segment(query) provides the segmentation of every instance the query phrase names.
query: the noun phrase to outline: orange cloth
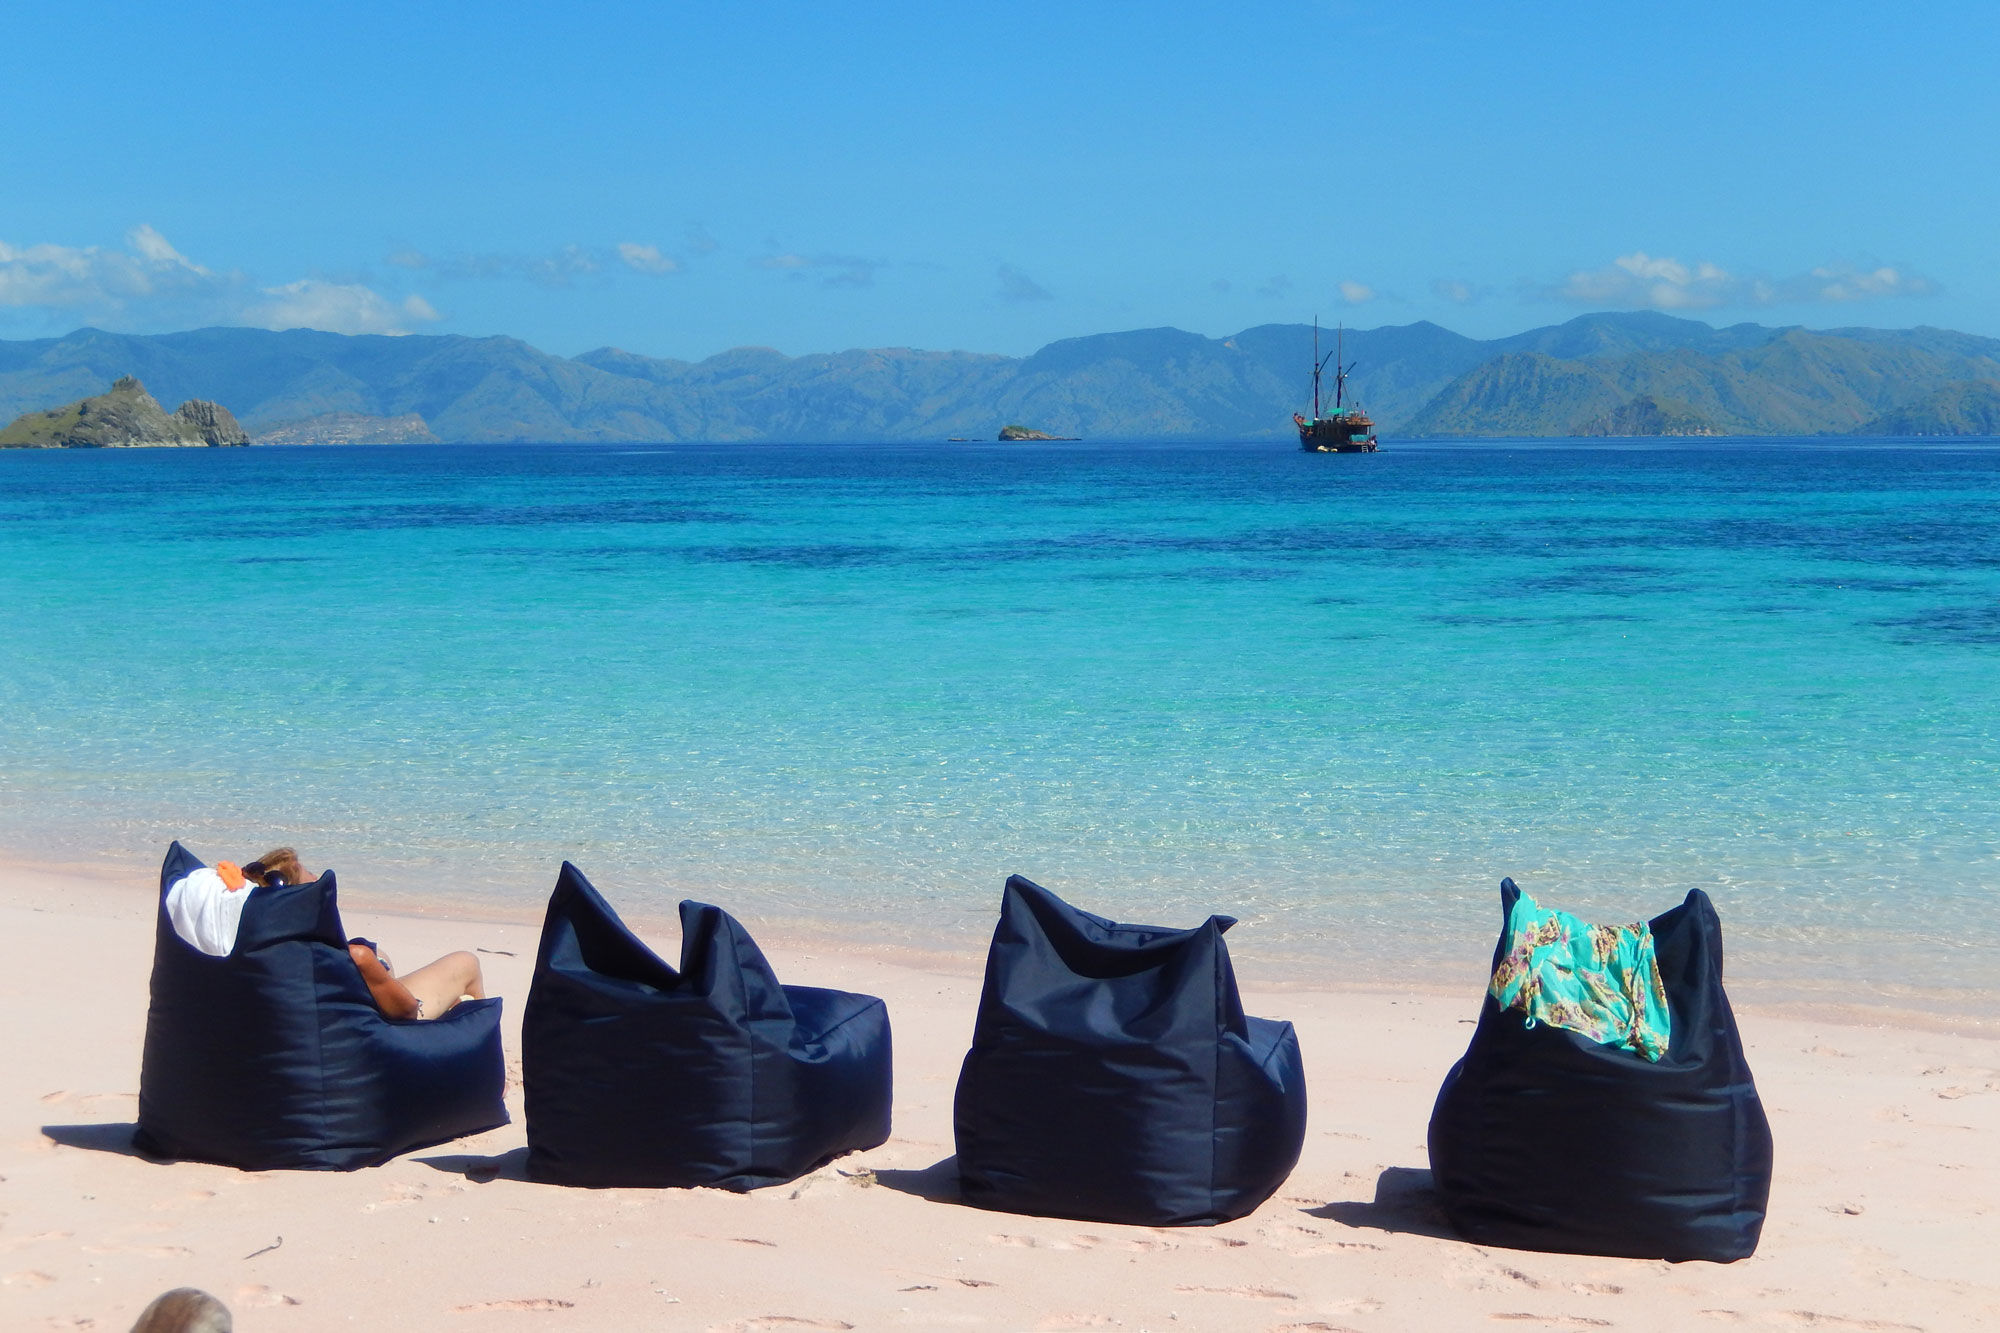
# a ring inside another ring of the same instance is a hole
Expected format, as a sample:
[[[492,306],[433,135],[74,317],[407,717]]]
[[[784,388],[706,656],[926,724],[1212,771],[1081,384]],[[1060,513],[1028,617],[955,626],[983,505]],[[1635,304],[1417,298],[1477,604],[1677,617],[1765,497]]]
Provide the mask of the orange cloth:
[[[214,868],[229,893],[241,890],[247,882],[245,875],[237,864],[225,860],[217,862]]]

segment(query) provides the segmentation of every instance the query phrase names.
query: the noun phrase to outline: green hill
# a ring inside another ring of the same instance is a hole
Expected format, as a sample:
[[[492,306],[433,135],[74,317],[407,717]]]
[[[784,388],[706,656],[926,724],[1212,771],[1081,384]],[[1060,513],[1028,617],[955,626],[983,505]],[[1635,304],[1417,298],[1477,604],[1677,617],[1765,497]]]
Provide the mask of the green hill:
[[[1806,331],[1768,330],[1763,341],[1710,349],[1692,346],[1630,352],[1619,350],[1592,360],[1561,360],[1539,353],[1504,356],[1485,362],[1448,385],[1398,432],[1415,436],[1466,437],[1491,435],[1560,436],[1602,433],[1610,421],[1659,427],[1636,433],[1782,435],[1848,434],[1863,429],[1874,419],[1957,381],[2000,379],[2000,341],[1922,329],[1898,335],[1872,330]]]
[[[1870,420],[1854,433],[1865,435],[1971,435],[2000,436],[2000,382],[1987,380],[1949,382],[1921,399]]]

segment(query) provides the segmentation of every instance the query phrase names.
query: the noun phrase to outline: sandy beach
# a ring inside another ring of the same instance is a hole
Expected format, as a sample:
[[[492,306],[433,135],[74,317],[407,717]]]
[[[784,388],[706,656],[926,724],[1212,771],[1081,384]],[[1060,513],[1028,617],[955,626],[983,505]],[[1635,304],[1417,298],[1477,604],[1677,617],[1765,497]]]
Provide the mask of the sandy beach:
[[[1144,1229],[988,1213],[957,1203],[951,1164],[951,1096],[977,998],[980,958],[878,958],[823,939],[762,939],[786,980],[868,991],[888,1000],[896,1039],[895,1131],[889,1142],[789,1185],[741,1197],[715,1191],[571,1190],[523,1180],[518,1027],[536,943],[536,925],[393,915],[346,904],[347,925],[408,959],[477,947],[494,993],[506,996],[512,1125],[350,1174],[264,1173],[141,1159],[131,1149],[152,942],[154,885],[143,870],[109,876],[16,864],[0,874],[0,918],[14,963],[4,980],[6,1091],[0,1109],[0,1323],[9,1328],[123,1330],[160,1290],[194,1284],[227,1301],[240,1329],[661,1328],[734,1333],[862,1329],[1373,1330],[1523,1328],[1945,1330],[1999,1325],[2000,1045],[1990,1034],[1805,1017],[1739,1004],[1739,1018],[1778,1146],[1769,1220],[1754,1258],[1728,1266],[1613,1260],[1479,1248],[1454,1238],[1430,1205],[1424,1133],[1434,1092],[1468,1036],[1478,996],[1267,985],[1239,962],[1250,1011],[1294,1021],[1306,1056],[1312,1114],[1304,1154],[1289,1182],[1254,1215],[1213,1229]],[[663,923],[635,922],[670,957],[678,939]]]

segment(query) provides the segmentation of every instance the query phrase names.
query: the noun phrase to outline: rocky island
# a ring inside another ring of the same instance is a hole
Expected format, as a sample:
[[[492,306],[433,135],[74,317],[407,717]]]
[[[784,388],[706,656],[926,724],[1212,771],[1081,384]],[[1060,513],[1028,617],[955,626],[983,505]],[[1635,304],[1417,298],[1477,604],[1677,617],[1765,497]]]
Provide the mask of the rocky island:
[[[998,436],[999,442],[1040,441],[1073,441],[1080,437],[1063,437],[1015,424],[1011,424],[1002,428]]]
[[[0,433],[0,448],[56,448],[246,446],[251,441],[229,410],[212,401],[188,400],[169,416],[136,378],[126,375],[116,380],[108,392],[51,410],[26,412]]]
[[[392,416],[373,415],[353,412],[331,412],[300,420],[281,421],[261,428],[254,442],[260,445],[329,445],[439,443],[439,439],[420,414],[413,412]]]

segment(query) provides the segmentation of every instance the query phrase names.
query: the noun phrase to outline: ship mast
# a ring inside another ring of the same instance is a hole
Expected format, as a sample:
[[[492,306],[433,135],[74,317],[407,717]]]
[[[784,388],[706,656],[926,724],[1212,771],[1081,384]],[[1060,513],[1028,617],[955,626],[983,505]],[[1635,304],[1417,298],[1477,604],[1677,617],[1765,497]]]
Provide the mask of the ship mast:
[[[1321,385],[1323,369],[1327,361],[1333,359],[1338,352],[1322,359],[1319,354],[1319,325],[1315,316],[1314,329],[1314,365],[1313,378],[1314,400],[1313,421],[1319,420],[1321,415]]]
[[[1319,355],[1319,326],[1315,315],[1314,332],[1314,346],[1313,357],[1315,368],[1313,375],[1313,387],[1314,397],[1313,418],[1316,422],[1320,415],[1320,383],[1323,364]]]

